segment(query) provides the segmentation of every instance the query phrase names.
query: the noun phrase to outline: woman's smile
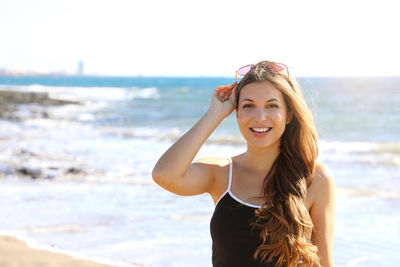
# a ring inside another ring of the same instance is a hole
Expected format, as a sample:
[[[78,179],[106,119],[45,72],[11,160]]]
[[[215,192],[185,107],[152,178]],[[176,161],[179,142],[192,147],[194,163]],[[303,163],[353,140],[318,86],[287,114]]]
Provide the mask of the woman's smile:
[[[268,134],[271,130],[273,128],[269,127],[251,127],[253,128],[249,128],[253,133],[254,136],[258,138],[262,138],[268,135]]]

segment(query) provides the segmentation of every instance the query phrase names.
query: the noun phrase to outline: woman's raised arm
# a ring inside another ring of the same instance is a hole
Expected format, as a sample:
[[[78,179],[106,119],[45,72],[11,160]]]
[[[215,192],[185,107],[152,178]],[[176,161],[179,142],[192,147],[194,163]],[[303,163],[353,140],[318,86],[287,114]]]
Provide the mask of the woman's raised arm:
[[[196,195],[211,191],[212,189],[214,175],[209,164],[202,162],[191,163],[194,159],[201,147],[212,133],[218,126],[234,109],[234,97],[233,90],[236,85],[235,83],[230,85],[217,87],[214,91],[210,99],[210,106],[208,110],[198,122],[163,154],[156,164],[152,172],[152,177],[156,183],[165,189],[176,194],[183,195]]]

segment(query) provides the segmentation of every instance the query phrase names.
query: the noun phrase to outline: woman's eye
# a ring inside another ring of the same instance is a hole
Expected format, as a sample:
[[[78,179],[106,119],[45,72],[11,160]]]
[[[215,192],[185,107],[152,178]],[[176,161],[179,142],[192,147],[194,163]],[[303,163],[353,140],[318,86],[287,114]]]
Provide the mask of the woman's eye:
[[[276,104],[271,104],[266,107],[268,108],[276,108],[280,107]]]
[[[244,107],[242,108],[248,108],[252,107],[252,104],[246,104],[242,106]]]

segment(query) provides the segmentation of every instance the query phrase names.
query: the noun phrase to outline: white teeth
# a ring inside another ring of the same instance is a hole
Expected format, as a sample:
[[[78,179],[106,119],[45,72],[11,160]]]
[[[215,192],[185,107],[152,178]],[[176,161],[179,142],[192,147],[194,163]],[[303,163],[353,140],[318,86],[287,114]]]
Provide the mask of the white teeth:
[[[264,133],[265,132],[269,131],[271,128],[249,128],[252,130],[256,132]]]

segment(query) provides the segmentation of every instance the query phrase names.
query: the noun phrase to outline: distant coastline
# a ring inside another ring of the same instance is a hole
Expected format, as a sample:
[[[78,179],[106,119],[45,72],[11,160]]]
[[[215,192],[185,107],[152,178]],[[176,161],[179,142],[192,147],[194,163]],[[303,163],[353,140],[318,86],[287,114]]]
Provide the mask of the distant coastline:
[[[2,68],[1,70],[0,68],[0,77],[26,77],[33,76],[31,77],[38,76],[63,76],[67,77],[78,76],[84,76],[86,75],[80,73],[74,72],[60,71],[44,72],[28,70],[29,71],[15,70]]]
[[[63,71],[55,71],[45,72],[29,70],[17,70],[2,68],[0,68],[0,77],[114,77],[123,78],[127,77],[132,78],[132,77],[141,78],[152,78],[150,79],[159,78],[163,79],[168,78],[183,78],[187,79],[208,78],[213,78],[232,79],[235,77],[215,75],[205,76],[195,76],[197,75],[189,76],[174,76],[152,75],[135,74],[131,75],[102,74],[96,73],[86,73]],[[399,79],[400,77],[395,75],[385,76],[321,76],[317,76],[308,75],[304,76],[298,76],[297,79],[308,79],[331,80],[337,79],[356,80],[386,79]]]

